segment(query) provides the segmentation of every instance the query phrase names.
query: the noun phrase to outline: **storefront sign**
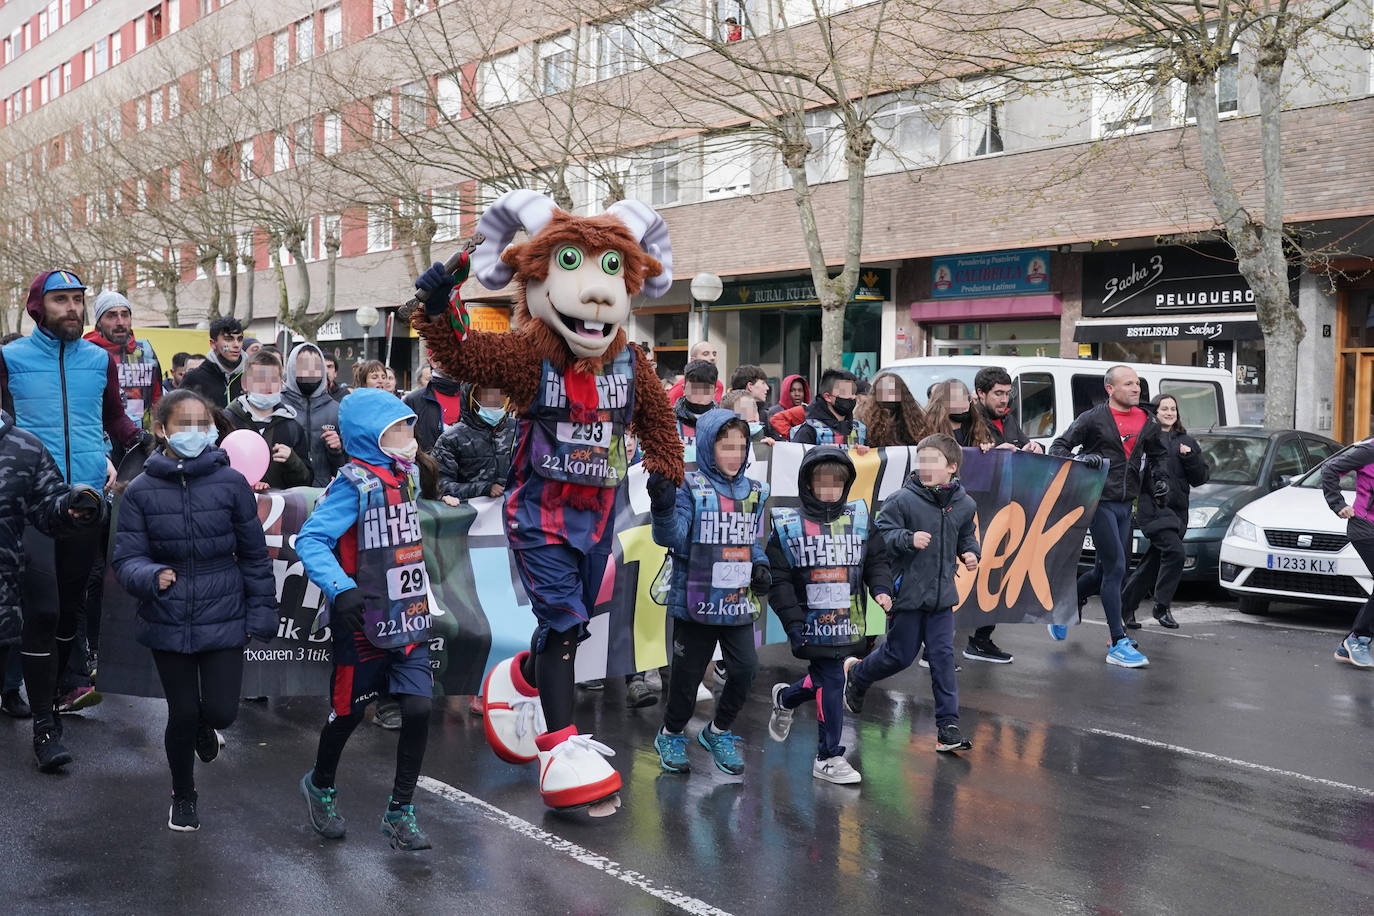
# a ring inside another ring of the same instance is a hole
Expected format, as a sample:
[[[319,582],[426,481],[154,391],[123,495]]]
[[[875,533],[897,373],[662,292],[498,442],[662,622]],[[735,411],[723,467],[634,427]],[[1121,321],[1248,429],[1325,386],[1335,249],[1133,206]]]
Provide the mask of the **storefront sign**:
[[[1004,251],[933,258],[932,299],[965,298],[1043,293],[1049,289],[1049,252],[1044,250],[1026,250],[1022,251]]]
[[[1131,323],[1109,322],[1080,322],[1075,329],[1074,340],[1081,342],[1097,342],[1147,340],[1202,340],[1206,341],[1263,339],[1257,320],[1247,318],[1237,319],[1213,320],[1159,321]]]
[[[711,305],[712,309],[734,309],[772,305],[784,306],[795,305],[818,305],[819,301],[814,284],[809,275],[784,278],[775,278],[725,283],[721,298]],[[862,268],[857,285],[849,301],[886,301],[890,299],[891,287],[891,270],[884,268]]]
[[[471,306],[469,312],[472,330],[496,333],[503,333],[510,331],[511,313],[509,307],[477,306]]]
[[[1254,295],[1239,271],[1232,253],[1227,249],[1208,248],[1202,250],[1175,246],[1106,254],[1089,254],[1084,257],[1083,316],[1153,315],[1254,309]]]

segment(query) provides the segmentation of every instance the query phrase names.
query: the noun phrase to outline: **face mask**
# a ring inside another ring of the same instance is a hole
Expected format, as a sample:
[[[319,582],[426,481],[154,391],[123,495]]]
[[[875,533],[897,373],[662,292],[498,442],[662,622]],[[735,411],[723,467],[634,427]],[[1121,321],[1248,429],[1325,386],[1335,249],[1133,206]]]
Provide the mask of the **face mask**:
[[[477,412],[480,418],[490,426],[495,426],[501,422],[505,415],[505,408],[495,407],[479,406]]]
[[[264,410],[275,408],[281,402],[281,394],[278,392],[271,394],[248,393],[245,398],[249,404],[257,409]]]
[[[414,463],[418,452],[418,442],[412,440],[405,446],[397,448],[381,447],[382,452],[400,463],[407,468]]]
[[[701,415],[710,410],[715,406],[713,403],[701,404],[697,404],[690,402],[685,402],[688,411],[696,415]]]
[[[301,394],[307,397],[311,396],[318,388],[322,380],[320,377],[298,377],[296,379],[296,385]]]
[[[756,436],[763,431],[763,424],[759,421],[749,422],[749,429],[751,438]]]
[[[839,416],[847,418],[851,415],[854,409],[856,402],[856,398],[835,398],[832,405],[833,409]]]
[[[455,396],[461,394],[461,383],[440,376],[436,374],[432,376],[430,384],[435,391],[446,396]]]
[[[185,459],[195,458],[207,449],[215,445],[216,439],[216,433],[211,430],[204,431],[196,429],[179,431],[171,435],[168,440],[171,448],[177,455]]]

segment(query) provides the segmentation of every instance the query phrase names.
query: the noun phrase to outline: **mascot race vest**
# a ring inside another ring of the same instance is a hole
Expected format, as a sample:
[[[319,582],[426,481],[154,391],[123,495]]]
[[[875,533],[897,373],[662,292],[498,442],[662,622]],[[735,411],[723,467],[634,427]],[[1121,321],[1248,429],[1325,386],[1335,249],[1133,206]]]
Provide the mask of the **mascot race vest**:
[[[428,582],[421,539],[420,519],[413,499],[419,485],[414,476],[409,477],[402,488],[391,487],[369,469],[351,461],[339,471],[357,488],[359,496],[359,520],[356,527],[357,567],[352,576],[365,597],[364,632],[371,644],[383,649],[401,648],[428,640],[431,620],[427,601]]]
[[[802,575],[806,591],[798,595],[808,611],[803,638],[808,642],[824,646],[847,646],[863,639],[863,566],[868,530],[868,510],[863,500],[854,500],[847,503],[840,517],[833,522],[821,523],[804,519],[797,509],[779,508],[771,511],[774,528],[790,565]]]
[[[766,496],[763,483],[750,479],[750,494],[741,501],[722,496],[703,475],[691,471],[686,476],[694,502],[694,522],[687,563],[686,608],[689,618],[699,623],[715,625],[737,625],[751,622],[761,612],[761,604],[750,588],[753,562],[752,550],[758,535],[760,515]]]
[[[832,445],[847,448],[866,444],[866,425],[857,419],[851,419],[851,431],[843,438],[838,437],[833,428],[821,421],[813,418],[808,418],[801,425],[811,426],[815,431],[817,445]]]
[[[146,340],[135,340],[133,350],[123,350],[116,359],[120,387],[127,415],[141,429],[152,429],[152,400],[154,387],[161,384],[157,364],[151,344]]]
[[[608,488],[614,488],[626,479],[628,464],[623,433],[633,414],[634,350],[627,346],[613,361],[594,376],[598,401],[596,422],[575,422],[562,375],[547,359],[543,362],[538,390],[526,414],[530,427],[532,465],[541,477],[567,483]]]

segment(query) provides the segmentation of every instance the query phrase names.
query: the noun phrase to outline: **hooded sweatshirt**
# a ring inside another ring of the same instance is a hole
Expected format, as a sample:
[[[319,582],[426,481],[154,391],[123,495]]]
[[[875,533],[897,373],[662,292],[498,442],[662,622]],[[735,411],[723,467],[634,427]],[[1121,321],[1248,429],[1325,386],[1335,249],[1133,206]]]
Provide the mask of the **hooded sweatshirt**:
[[[313,474],[308,457],[308,444],[293,409],[284,403],[279,403],[265,419],[259,419],[252,414],[245,395],[236,399],[224,412],[224,416],[238,429],[252,430],[260,434],[270,447],[285,445],[292,450],[286,462],[271,461],[263,479],[272,490],[311,485]]]
[[[727,423],[735,419],[747,427],[732,411],[716,408],[701,415],[696,424],[697,437],[696,472],[690,471],[679,489],[673,511],[652,517],[652,530],[655,543],[668,549],[673,558],[668,607],[670,614],[680,619],[689,619],[686,606],[689,552],[694,530],[700,521],[691,485],[691,477],[699,474],[716,492],[720,498],[737,501],[746,499],[755,488],[759,490],[759,526],[751,551],[753,564],[767,563],[767,556],[757,537],[762,534],[762,504],[768,499],[768,485],[745,476],[750,456],[747,429],[745,433],[746,450],[744,463],[734,475],[726,475],[716,464],[714,445],[722,434]]]
[[[162,370],[150,342],[131,337],[122,347],[104,337],[99,330],[91,330],[83,338],[100,346],[110,354],[117,366],[120,390],[127,413],[132,421],[142,429],[151,429],[155,409],[162,392]],[[132,307],[126,297],[113,290],[105,290],[96,297],[95,306],[97,311],[107,308],[127,308],[132,313]]]
[[[811,399],[811,390],[808,382],[802,375],[795,374],[784,377],[779,393],[779,402],[769,412],[770,417],[775,413],[795,407],[805,406]],[[804,390],[804,397],[800,403],[794,402],[791,392],[793,382],[801,382]]]
[[[850,489],[856,478],[855,468],[846,451],[835,446],[824,445],[807,450],[797,473],[802,537],[813,539],[819,555],[836,544],[829,527],[847,513],[853,516],[867,510],[861,501],[849,502]],[[865,642],[862,632],[863,620],[854,621],[860,632],[846,645],[822,645],[805,640],[804,632],[811,610],[807,605],[807,586],[812,584],[811,567],[793,567],[788,551],[784,549],[776,522],[782,509],[773,509],[775,525],[766,550],[772,569],[772,584],[769,595],[769,604],[788,634],[795,656],[802,658],[843,658],[852,653],[853,648]],[[893,592],[890,562],[881,540],[872,536],[871,529],[861,559],[863,583],[874,596]],[[839,464],[847,475],[841,497],[836,502],[821,502],[812,491],[812,478],[817,467],[824,463]]]
[[[309,460],[312,470],[311,487],[325,487],[340,467],[347,463],[348,457],[344,449],[329,449],[322,437],[326,425],[333,426],[337,431],[339,402],[332,397],[325,382],[323,354],[319,347],[312,343],[305,342],[297,345],[289,353],[284,368],[283,403],[294,409],[296,422],[301,426],[309,448]],[[298,359],[305,350],[313,351],[320,356],[321,380],[309,395],[302,391],[298,382]]]
[[[347,476],[341,473],[335,475],[296,538],[296,550],[310,580],[320,587],[331,602],[342,592],[357,587],[352,575],[356,570],[356,525],[359,519],[359,492]],[[362,465],[389,486],[403,486],[408,475],[418,492],[418,476],[414,470],[404,468],[381,450],[380,437],[396,421],[415,422],[415,413],[391,393],[381,389],[362,388],[352,391],[339,404],[339,429],[346,451],[354,462]]]
[[[233,366],[226,366],[212,347],[200,365],[185,374],[181,387],[193,390],[200,394],[216,407],[224,407],[242,394],[242,376],[246,366],[246,361],[241,354],[238,363]]]

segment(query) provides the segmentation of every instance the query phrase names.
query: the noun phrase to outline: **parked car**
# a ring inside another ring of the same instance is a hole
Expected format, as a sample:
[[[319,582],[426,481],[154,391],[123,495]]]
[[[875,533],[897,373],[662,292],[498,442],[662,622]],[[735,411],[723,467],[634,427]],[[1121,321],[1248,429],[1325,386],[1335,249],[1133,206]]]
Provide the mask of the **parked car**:
[[[1330,511],[1321,492],[1320,468],[1314,468],[1293,482],[1238,509],[1222,541],[1219,556],[1219,584],[1238,597],[1242,612],[1263,614],[1272,599],[1312,603],[1363,603],[1374,590],[1374,579],[1346,537],[1346,521]],[[1353,471],[1342,478],[1341,486],[1349,502],[1354,498],[1355,476]]]

